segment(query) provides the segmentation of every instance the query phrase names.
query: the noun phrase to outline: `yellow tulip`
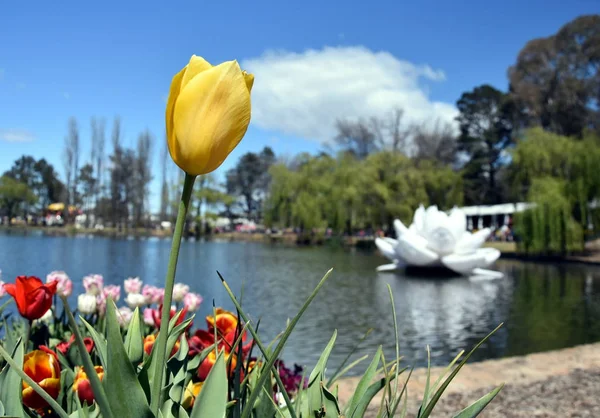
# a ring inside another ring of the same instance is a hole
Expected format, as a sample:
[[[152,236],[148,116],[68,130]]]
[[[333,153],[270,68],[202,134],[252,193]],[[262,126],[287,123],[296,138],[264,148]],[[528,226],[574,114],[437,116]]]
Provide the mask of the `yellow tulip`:
[[[249,125],[251,113],[250,92],[255,78],[241,69],[236,61],[230,61],[214,66],[202,58],[194,55],[186,66],[172,80],[166,111],[166,125],[168,146],[171,157],[180,168],[190,175],[199,175],[211,172],[218,168],[243,137]]]
[[[194,382],[190,381],[184,392],[184,397],[182,402],[182,406],[184,409],[188,409],[192,407],[203,386],[204,382],[192,383]]]

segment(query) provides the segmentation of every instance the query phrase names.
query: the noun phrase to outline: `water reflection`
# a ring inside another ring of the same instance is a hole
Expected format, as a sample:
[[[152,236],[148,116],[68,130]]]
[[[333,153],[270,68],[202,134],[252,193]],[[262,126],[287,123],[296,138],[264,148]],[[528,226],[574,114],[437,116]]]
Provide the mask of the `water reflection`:
[[[331,356],[330,368],[335,368],[348,354],[368,329],[374,329],[355,356],[373,352],[381,344],[388,358],[394,356],[395,346],[392,314],[387,286],[393,291],[399,328],[401,353],[410,365],[424,365],[426,361],[426,345],[431,346],[432,362],[437,365],[447,364],[461,349],[469,349],[502,321],[506,325],[474,355],[475,360],[547,350],[600,340],[600,268],[572,265],[554,265],[500,261],[494,268],[504,273],[505,278],[494,280],[467,278],[439,279],[408,277],[395,273],[376,273],[375,268],[383,261],[377,254],[321,248],[290,248],[250,243],[211,242],[183,242],[177,280],[189,283],[192,289],[204,296],[205,302],[198,313],[199,319],[210,313],[213,301],[228,308],[233,307],[216,274],[217,269],[223,274],[236,294],[243,294],[243,305],[255,320],[261,319],[261,332],[267,341],[274,337],[286,326],[286,320],[296,313],[326,271],[334,266],[333,274],[291,336],[284,355],[285,360],[313,365],[334,331],[338,330],[337,345]],[[65,269],[75,280],[75,293],[83,291],[79,279],[89,273],[103,274],[107,283],[120,283],[129,276],[139,276],[150,285],[162,283],[168,260],[170,241],[153,239],[137,240],[115,240],[93,237],[69,238],[41,236],[0,235],[0,265],[5,280],[10,280],[19,274],[32,274],[44,277],[50,270]]]

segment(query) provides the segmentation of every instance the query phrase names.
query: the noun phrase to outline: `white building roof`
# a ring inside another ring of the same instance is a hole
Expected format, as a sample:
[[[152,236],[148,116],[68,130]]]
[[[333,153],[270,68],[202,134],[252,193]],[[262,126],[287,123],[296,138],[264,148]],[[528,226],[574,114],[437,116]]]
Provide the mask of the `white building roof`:
[[[504,215],[516,213],[524,211],[536,205],[532,203],[527,203],[521,202],[519,203],[510,203],[493,205],[470,206],[459,208],[468,216],[475,216],[498,215]]]

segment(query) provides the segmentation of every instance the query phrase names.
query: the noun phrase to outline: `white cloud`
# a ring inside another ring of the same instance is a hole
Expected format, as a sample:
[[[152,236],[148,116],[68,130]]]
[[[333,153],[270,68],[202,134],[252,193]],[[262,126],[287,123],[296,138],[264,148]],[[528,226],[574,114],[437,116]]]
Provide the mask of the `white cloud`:
[[[386,115],[397,106],[405,110],[405,122],[410,123],[433,123],[437,120],[454,123],[457,110],[453,104],[431,100],[428,96],[428,82],[440,82],[445,80],[444,71],[425,65],[418,65],[397,58],[387,52],[375,52],[363,47],[327,47],[321,50],[310,50],[300,53],[281,51],[270,51],[257,58],[245,60],[241,64],[243,69],[255,74],[255,82],[252,93],[252,121],[258,127],[327,143],[335,135],[334,126],[336,120]]]
[[[0,140],[7,142],[31,142],[35,140],[34,134],[25,130],[13,129],[3,129],[5,130],[0,129]]]

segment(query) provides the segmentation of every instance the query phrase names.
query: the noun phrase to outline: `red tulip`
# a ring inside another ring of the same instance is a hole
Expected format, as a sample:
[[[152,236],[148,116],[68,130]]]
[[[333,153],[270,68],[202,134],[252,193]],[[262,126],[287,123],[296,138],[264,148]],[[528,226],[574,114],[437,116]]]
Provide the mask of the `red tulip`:
[[[61,354],[66,355],[71,345],[75,343],[75,337],[73,334],[68,342],[61,342],[56,345],[55,349],[61,353]],[[92,338],[88,337],[84,337],[83,339],[86,350],[89,353],[91,353],[94,347],[94,342]]]
[[[45,285],[39,278],[32,276],[28,277],[24,276],[17,276],[15,284],[5,284],[3,289],[15,299],[19,313],[25,318],[31,320],[35,320],[40,318],[49,310],[52,305],[52,298],[56,291],[58,283],[56,280]]]
[[[158,310],[156,309],[152,310],[152,314],[154,321],[155,327],[160,329],[163,305],[161,303]],[[183,322],[187,313],[187,307],[184,307],[175,325],[176,326]],[[176,310],[172,307],[169,314],[171,320],[176,314]]]

